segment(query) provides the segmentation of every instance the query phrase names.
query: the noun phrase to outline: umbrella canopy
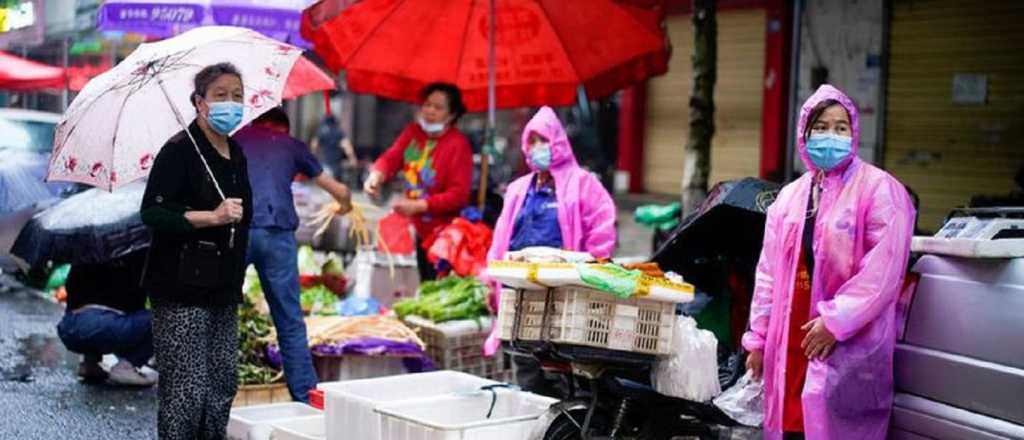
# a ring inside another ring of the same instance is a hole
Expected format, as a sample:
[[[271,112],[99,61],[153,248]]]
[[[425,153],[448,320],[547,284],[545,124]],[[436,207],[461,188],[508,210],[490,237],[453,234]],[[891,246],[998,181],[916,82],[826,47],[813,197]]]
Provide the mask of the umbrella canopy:
[[[309,45],[300,35],[301,13],[313,0],[105,0],[97,13],[98,26],[99,30],[134,32],[162,38],[169,37],[200,26],[219,25],[244,27],[257,31],[277,40],[303,46]]]
[[[111,193],[94,188],[70,197],[34,215],[21,231],[11,248],[11,253],[23,259],[30,267],[49,261],[64,263],[100,264],[149,246],[151,238],[148,228],[142,223],[139,212],[146,182],[136,182]]]
[[[712,189],[707,198],[700,206],[699,210],[685,219],[673,232],[671,236],[655,253],[652,259],[664,269],[678,272],[692,282],[691,278],[702,276],[694,268],[705,262],[719,258],[726,258],[752,269],[758,261],[763,240],[766,211],[777,195],[780,188],[778,184],[754,178],[744,179],[719,183]]]
[[[61,89],[65,87],[65,73],[64,69],[40,63],[13,55],[6,52],[0,51],[0,89],[4,90],[27,91],[45,89]]]
[[[503,108],[544,105],[570,105],[576,101],[580,85],[590,97],[601,97],[666,71],[669,52],[667,40],[658,26],[658,13],[610,0],[494,0],[495,106]],[[335,17],[316,26],[313,8],[303,16],[303,34],[311,40],[317,53],[332,70],[346,70],[346,80],[350,90],[399,100],[416,101],[419,90],[428,83],[441,80],[456,83],[461,89],[470,112],[488,109],[489,61],[491,18],[489,1],[483,0],[364,0],[347,6]]]
[[[251,30],[235,27],[199,27],[172,39],[141,45],[116,67],[90,81],[71,104],[58,126],[48,176],[50,180],[79,182],[110,190],[147,175],[158,151],[171,136],[180,131],[196,114],[190,99],[195,74],[205,66],[228,61],[240,70],[245,88],[245,110],[242,125],[247,124],[265,111],[279,105],[287,90],[294,95],[333,87],[333,80],[327,88],[319,81],[309,82],[311,78],[330,79],[321,72],[320,76],[306,70],[316,68],[313,64],[301,61],[301,49],[271,39]]]

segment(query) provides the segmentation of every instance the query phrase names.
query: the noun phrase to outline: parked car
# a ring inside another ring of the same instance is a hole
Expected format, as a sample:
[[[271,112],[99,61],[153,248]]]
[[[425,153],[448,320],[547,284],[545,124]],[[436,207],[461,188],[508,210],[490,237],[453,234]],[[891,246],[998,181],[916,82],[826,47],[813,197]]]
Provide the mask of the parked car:
[[[915,237],[913,249],[922,255],[914,266],[912,276],[920,277],[911,297],[907,291],[899,304],[907,313],[895,354],[894,366],[896,394],[890,440],[1024,439],[1024,352],[1021,348],[1024,329],[1024,240],[1019,233],[1024,227],[1024,208],[968,209],[950,219],[936,237]]]
[[[17,268],[8,252],[21,228],[35,212],[48,205],[51,201],[75,192],[77,185],[63,182],[48,183],[44,181],[53,145],[55,129],[60,119],[60,114],[29,110],[0,108],[0,181],[0,270],[11,272]]]

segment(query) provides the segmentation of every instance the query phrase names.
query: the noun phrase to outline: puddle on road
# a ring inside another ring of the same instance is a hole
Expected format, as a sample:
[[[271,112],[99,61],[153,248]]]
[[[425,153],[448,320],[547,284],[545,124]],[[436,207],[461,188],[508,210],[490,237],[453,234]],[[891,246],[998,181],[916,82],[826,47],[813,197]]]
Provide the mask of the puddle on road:
[[[19,382],[33,382],[36,377],[36,372],[42,369],[69,369],[73,371],[78,365],[78,356],[66,350],[59,338],[47,335],[37,334],[18,339],[15,350],[10,359],[14,362],[0,368],[0,380]]]

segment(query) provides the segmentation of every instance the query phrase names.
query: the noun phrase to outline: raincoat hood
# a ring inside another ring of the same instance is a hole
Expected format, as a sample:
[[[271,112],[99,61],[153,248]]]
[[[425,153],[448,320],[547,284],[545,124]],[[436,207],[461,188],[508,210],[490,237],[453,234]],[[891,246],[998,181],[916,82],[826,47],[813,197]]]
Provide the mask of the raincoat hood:
[[[804,135],[810,115],[814,108],[823,101],[834,100],[845,108],[850,118],[852,139],[851,154],[837,165],[832,171],[841,172],[845,170],[857,155],[859,148],[859,114],[855,103],[843,92],[831,85],[825,83],[810,97],[806,100],[801,109],[796,139],[799,153],[804,164],[808,170],[814,171],[818,169],[811,160],[807,152],[806,139]]]
[[[521,148],[529,168],[535,172],[540,171],[530,158],[529,149],[530,145],[529,140],[531,133],[536,133],[549,140],[552,156],[550,169],[552,173],[568,168],[574,168],[578,166],[565,130],[554,111],[550,107],[544,106],[537,112],[524,128],[521,139]]]

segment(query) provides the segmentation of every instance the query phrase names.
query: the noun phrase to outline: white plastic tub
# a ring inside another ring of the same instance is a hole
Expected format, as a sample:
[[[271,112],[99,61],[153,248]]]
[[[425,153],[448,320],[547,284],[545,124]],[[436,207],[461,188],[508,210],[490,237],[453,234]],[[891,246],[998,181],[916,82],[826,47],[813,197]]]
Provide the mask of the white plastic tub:
[[[529,435],[540,418],[556,400],[524,392],[505,390],[498,390],[494,408],[489,419],[487,415],[493,398],[491,392],[483,392],[470,395],[451,395],[381,406],[376,411],[380,416],[380,440],[521,440]]]
[[[451,371],[432,372],[344,382],[320,383],[317,388],[325,392],[325,425],[328,440],[376,440],[380,438],[380,416],[374,411],[378,406],[412,400],[442,396],[447,394],[473,392],[486,385],[496,384],[496,382],[468,374]]]
[[[250,440],[250,438],[257,438],[264,439],[269,438],[271,427],[274,423],[282,422],[287,420],[318,415],[323,415],[321,411],[302,403],[292,402],[236,408],[232,409],[227,429],[228,440]]]
[[[323,415],[319,415],[293,419],[273,424],[273,431],[271,435],[271,440],[321,440],[326,439],[325,420]]]

